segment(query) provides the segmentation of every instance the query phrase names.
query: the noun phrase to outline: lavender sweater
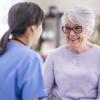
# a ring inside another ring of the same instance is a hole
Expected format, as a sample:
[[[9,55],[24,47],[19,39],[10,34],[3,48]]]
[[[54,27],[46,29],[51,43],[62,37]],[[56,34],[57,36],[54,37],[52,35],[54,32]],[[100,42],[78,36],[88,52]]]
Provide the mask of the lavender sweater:
[[[44,81],[47,94],[49,95],[50,93],[53,94],[54,98],[54,100],[100,100],[100,47],[95,45],[94,46],[86,52],[81,54],[77,54],[73,53],[70,51],[64,46],[62,46],[58,48],[52,53],[48,56],[45,62],[44,67],[45,65],[44,76]]]

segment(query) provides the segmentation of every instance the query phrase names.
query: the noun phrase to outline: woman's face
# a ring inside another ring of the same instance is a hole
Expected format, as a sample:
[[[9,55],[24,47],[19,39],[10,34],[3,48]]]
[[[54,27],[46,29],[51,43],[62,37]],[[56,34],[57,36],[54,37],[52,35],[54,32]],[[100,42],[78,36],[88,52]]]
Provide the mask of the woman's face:
[[[42,25],[41,23],[38,27],[37,25],[36,34],[36,45],[41,35],[42,31]]]
[[[31,41],[32,45],[37,45],[37,44],[42,32],[42,22],[40,25],[36,26],[34,26],[33,33],[33,35],[31,37]]]
[[[86,43],[87,38],[89,34],[88,30],[86,29],[87,28],[79,24],[70,22],[71,21],[67,21],[67,25],[66,23],[62,28],[62,29],[65,34],[66,39],[68,44],[69,44],[69,46],[73,47],[77,47],[81,46],[85,41]]]

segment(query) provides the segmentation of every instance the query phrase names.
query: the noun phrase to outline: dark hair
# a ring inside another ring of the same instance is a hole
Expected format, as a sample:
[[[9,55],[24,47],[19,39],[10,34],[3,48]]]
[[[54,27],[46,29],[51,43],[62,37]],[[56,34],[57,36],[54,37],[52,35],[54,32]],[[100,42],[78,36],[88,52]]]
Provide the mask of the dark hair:
[[[22,3],[18,3],[11,7],[11,8],[8,15],[8,20],[9,30],[5,33],[1,39],[0,44],[0,54],[3,54],[6,50],[7,43],[9,39],[9,35],[11,34],[15,37],[18,37],[23,36],[27,29],[27,27],[31,26],[32,25],[36,25],[38,26],[43,21],[44,17],[43,11],[42,10],[37,4],[30,2],[20,2]]]

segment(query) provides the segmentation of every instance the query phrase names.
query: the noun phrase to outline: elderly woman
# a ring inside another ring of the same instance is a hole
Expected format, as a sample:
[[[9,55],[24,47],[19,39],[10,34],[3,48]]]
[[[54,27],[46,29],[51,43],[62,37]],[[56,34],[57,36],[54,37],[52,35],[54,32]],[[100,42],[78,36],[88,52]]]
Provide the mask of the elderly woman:
[[[68,10],[62,17],[62,24],[63,22],[62,30],[66,38],[67,42],[65,45],[61,46],[53,51],[47,58],[45,64],[45,69],[44,78],[46,90],[49,98],[50,93],[51,94],[52,94],[54,98],[54,100],[100,100],[100,50],[99,46],[96,45],[89,42],[88,39],[88,38],[92,33],[94,29],[95,20],[95,16],[92,10],[88,8],[82,7],[73,7],[73,8]]]

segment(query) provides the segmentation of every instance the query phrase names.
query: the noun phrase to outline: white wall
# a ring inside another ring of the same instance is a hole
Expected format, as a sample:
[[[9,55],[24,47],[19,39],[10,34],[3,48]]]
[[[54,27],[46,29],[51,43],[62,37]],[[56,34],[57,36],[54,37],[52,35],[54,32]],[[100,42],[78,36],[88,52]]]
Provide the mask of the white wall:
[[[8,17],[8,12],[11,6],[16,3],[21,2],[26,0],[1,0],[0,3],[0,39],[1,37],[4,33],[5,32],[8,30],[8,25],[7,21]]]

